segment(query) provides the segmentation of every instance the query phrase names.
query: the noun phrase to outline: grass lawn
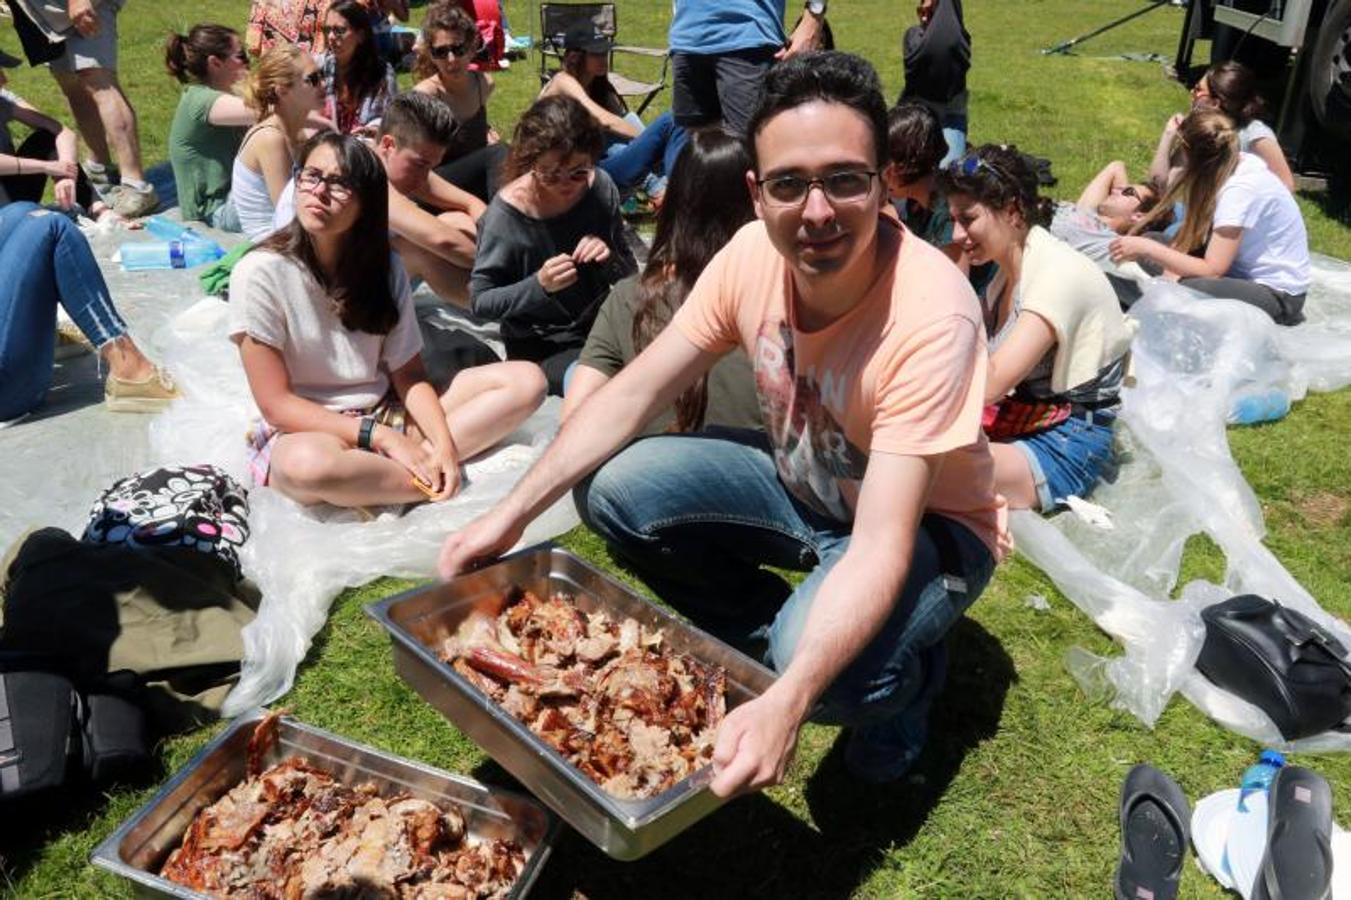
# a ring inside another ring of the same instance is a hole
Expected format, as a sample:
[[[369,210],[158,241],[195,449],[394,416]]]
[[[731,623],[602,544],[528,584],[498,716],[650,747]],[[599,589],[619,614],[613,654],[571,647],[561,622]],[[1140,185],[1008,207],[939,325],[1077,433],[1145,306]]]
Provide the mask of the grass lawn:
[[[1192,799],[1234,784],[1260,748],[1212,724],[1183,701],[1172,703],[1152,731],[1130,716],[1087,701],[1064,670],[1063,655],[1073,646],[1113,655],[1115,647],[1036,570],[1017,557],[1006,565],[953,637],[949,684],[937,705],[929,747],[911,777],[882,790],[856,784],[844,773],[836,729],[808,726],[787,783],[757,796],[736,801],[639,863],[612,862],[570,831],[563,834],[536,890],[538,897],[1102,897],[1107,891],[1118,848],[1117,793],[1129,767],[1147,760],[1172,773]],[[1186,94],[1154,64],[1105,58],[1131,50],[1173,54],[1183,14],[1167,6],[1083,46],[1078,57],[1043,57],[1038,50],[1138,8],[1136,4],[1106,0],[982,0],[965,4],[976,51],[971,80],[972,141],[1007,141],[1054,161],[1060,196],[1070,197],[1107,160],[1121,157],[1136,171],[1144,169],[1165,116],[1186,106]],[[1297,579],[1337,615],[1351,615],[1351,469],[1344,450],[1351,437],[1351,390],[1307,399],[1282,423],[1230,432],[1235,455],[1263,503],[1271,547]],[[362,605],[408,584],[384,579],[341,597],[285,702],[300,719],[435,765],[492,779],[504,774],[394,676],[386,639],[362,614]],[[0,816],[0,889],[24,898],[126,896],[126,888],[85,863],[90,849],[153,792],[153,787],[118,789],[87,802]],[[190,6],[133,0],[121,14],[123,82],[138,110],[146,160],[160,163],[178,92],[161,67],[163,33],[204,19],[242,25],[248,4],[240,0],[202,0]],[[838,0],[832,19],[839,46],[872,59],[893,98],[901,87],[900,34],[912,17],[911,4],[866,0]],[[505,135],[538,86],[536,56],[499,75],[491,119]],[[669,18],[669,0],[632,0],[617,4],[624,42],[663,46]],[[1351,227],[1324,214],[1316,198],[1300,196],[1315,251],[1351,259]],[[1332,782],[1342,822],[1351,822],[1351,756],[1299,756]],[[18,70],[12,88],[45,110],[68,117],[52,81],[44,72]],[[1185,558],[1183,578],[1221,576],[1224,563],[1206,541],[1195,541]],[[164,777],[174,772],[215,729],[168,740],[159,754]],[[564,545],[606,568],[620,570],[594,536],[580,528],[563,538]],[[1185,897],[1220,897],[1220,888],[1188,864],[1181,889]],[[510,0],[507,10],[518,33],[527,33],[534,4]],[[1052,598],[1049,611],[1034,611],[1024,601],[1033,592]],[[0,46],[15,52],[18,43],[6,28]]]

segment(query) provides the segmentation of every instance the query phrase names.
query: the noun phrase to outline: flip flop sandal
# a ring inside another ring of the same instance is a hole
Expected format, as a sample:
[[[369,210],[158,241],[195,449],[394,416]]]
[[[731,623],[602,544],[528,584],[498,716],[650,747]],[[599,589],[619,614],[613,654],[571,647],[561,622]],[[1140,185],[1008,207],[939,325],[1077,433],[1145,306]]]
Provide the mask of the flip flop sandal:
[[[1180,788],[1169,776],[1149,765],[1138,765],[1131,770],[1123,783],[1119,812],[1122,843],[1122,850],[1113,885],[1116,900],[1172,900],[1176,897],[1182,866],[1189,840],[1190,807]]]
[[[1251,895],[1252,900],[1324,900],[1331,897],[1331,880],[1333,864],[1330,841],[1332,828],[1330,787],[1323,778],[1311,770],[1287,765],[1277,772],[1270,789],[1267,851]]]

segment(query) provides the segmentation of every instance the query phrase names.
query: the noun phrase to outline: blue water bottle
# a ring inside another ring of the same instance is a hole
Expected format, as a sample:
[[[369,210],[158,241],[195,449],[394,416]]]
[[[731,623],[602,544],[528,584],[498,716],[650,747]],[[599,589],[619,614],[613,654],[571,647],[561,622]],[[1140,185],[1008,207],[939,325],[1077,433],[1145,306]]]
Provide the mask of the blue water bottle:
[[[1238,806],[1239,811],[1247,812],[1245,801],[1252,793],[1267,793],[1277,771],[1286,764],[1285,758],[1280,752],[1268,749],[1262,752],[1257,763],[1249,767],[1242,776]]]
[[[1276,389],[1242,394],[1233,398],[1227,418],[1228,424],[1252,424],[1282,419],[1289,413],[1291,405],[1290,397],[1286,392]]]
[[[213,242],[176,241],[144,242],[123,244],[120,249],[122,267],[127,271],[135,271],[190,268],[215,261],[225,254],[223,249]]]
[[[147,219],[144,223],[146,232],[161,240],[168,241],[192,241],[209,242],[210,240],[189,227],[166,218],[160,215],[155,215]]]

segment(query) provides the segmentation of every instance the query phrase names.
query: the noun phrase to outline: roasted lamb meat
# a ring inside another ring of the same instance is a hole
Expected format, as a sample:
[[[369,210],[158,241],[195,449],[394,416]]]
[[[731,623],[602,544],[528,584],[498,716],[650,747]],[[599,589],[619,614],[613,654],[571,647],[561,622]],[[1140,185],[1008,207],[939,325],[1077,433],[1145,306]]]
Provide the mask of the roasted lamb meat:
[[[647,798],[663,792],[711,760],[714,737],[726,710],[726,671],[664,647],[661,631],[650,631],[631,618],[616,621],[602,611],[583,614],[570,596],[557,592],[546,600],[515,587],[498,616],[473,616],[440,646],[440,655],[455,671],[548,743],[607,792],[624,799]]]
[[[259,773],[257,749],[251,741],[248,777],[192,820],[181,845],[170,854],[160,875],[179,884],[216,897],[287,900],[336,897],[367,900],[481,900],[506,897],[525,863],[523,850],[511,841],[478,842],[467,837],[464,818],[453,805],[445,808],[412,796],[381,797],[372,783],[349,786],[294,756]],[[276,719],[261,722],[257,735],[264,736]]]

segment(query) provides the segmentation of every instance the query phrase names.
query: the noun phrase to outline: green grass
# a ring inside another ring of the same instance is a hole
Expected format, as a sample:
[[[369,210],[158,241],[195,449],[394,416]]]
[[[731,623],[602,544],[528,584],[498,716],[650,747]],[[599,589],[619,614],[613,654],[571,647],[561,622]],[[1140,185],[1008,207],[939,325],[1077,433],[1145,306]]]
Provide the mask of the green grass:
[[[571,832],[565,832],[537,888],[538,897],[1098,897],[1106,894],[1117,852],[1116,792],[1129,766],[1148,760],[1172,773],[1193,800],[1234,783],[1260,748],[1217,727],[1181,700],[1170,705],[1152,731],[1126,715],[1085,698],[1065,670],[1062,657],[1072,646],[1111,656],[1120,651],[1034,569],[1018,558],[1006,565],[954,635],[950,683],[936,710],[930,746],[912,776],[893,788],[863,788],[844,775],[834,728],[806,727],[790,779],[781,787],[734,802],[639,863],[613,863]],[[973,141],[1005,141],[1054,160],[1059,196],[1071,196],[1106,160],[1123,157],[1134,170],[1146,164],[1164,117],[1187,102],[1183,88],[1164,79],[1159,65],[1097,58],[1130,51],[1174,52],[1182,14],[1166,7],[1080,47],[1080,56],[1043,57],[1038,50],[1137,8],[1108,0],[989,0],[966,5],[975,44],[971,113]],[[1351,390],[1307,399],[1283,423],[1229,432],[1235,455],[1262,502],[1270,531],[1268,544],[1295,576],[1336,615],[1351,615],[1351,472],[1344,445],[1351,436]],[[285,703],[306,721],[456,771],[498,779],[503,773],[394,676],[387,642],[360,607],[407,584],[386,579],[341,596]],[[0,819],[0,849],[8,892],[26,898],[125,897],[125,888],[84,863],[89,850],[154,791],[154,787],[117,789],[75,807],[7,811]],[[139,111],[147,161],[161,161],[177,89],[161,69],[159,43],[166,29],[205,19],[242,23],[246,3],[205,0],[190,7],[133,1],[122,15],[124,81]],[[832,16],[839,44],[876,62],[892,99],[902,86],[898,45],[911,6],[880,0],[839,0]],[[505,134],[537,88],[535,57],[500,75],[491,119]],[[622,37],[630,43],[663,45],[669,17],[668,0],[619,3]],[[1351,259],[1351,227],[1327,217],[1313,198],[1301,197],[1314,250]],[[1336,808],[1351,811],[1351,757],[1305,755],[1296,761],[1319,769],[1334,785]],[[1221,577],[1224,562],[1210,542],[1197,539],[1184,557],[1183,578]],[[64,109],[46,73],[19,71],[14,89],[51,112]],[[160,751],[161,774],[168,776],[215,730],[209,729],[167,741]],[[623,574],[594,537],[580,528],[562,542],[587,558]],[[1183,897],[1221,897],[1219,888],[1188,864],[1183,875]],[[527,3],[507,4],[517,31],[528,32]],[[1032,592],[1052,598],[1050,611],[1033,611],[1023,601]]]

